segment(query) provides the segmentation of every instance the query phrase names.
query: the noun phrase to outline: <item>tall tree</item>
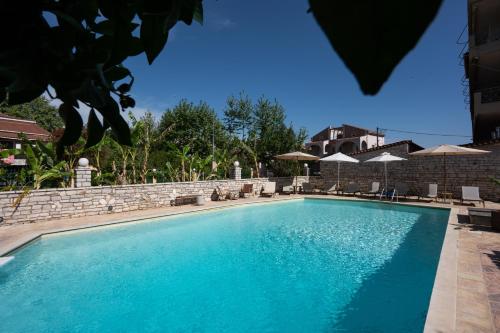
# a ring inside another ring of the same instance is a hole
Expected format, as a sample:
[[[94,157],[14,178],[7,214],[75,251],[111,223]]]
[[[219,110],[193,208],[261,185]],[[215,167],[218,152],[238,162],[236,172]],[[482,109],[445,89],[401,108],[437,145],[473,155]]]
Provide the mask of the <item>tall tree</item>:
[[[296,134],[292,125],[288,126],[285,123],[286,117],[284,107],[275,100],[271,101],[265,97],[261,97],[254,106],[253,125],[247,142],[249,146],[254,147],[255,153],[258,157],[259,161],[263,162],[267,167],[282,175],[286,168],[280,167],[275,167],[282,164],[274,162],[274,156],[296,150],[302,149],[307,134],[305,129],[301,129]]]
[[[252,119],[253,107],[252,102],[248,95],[243,92],[241,92],[238,98],[237,98],[232,95],[228,98],[226,104],[226,108],[224,112],[224,123],[229,133],[233,135],[239,135],[244,141],[247,130],[251,128],[252,124]]]
[[[0,113],[24,119],[33,120],[37,122],[40,126],[50,132],[51,132],[58,128],[62,128],[64,125],[62,118],[59,116],[57,108],[51,105],[47,99],[43,96],[39,96],[30,102],[16,105],[8,106],[4,104],[0,104]]]
[[[191,153],[204,157],[212,154],[212,135],[216,147],[225,147],[227,140],[227,135],[222,124],[218,118],[214,110],[205,102],[201,102],[196,105],[185,100],[181,100],[178,105],[171,109],[167,109],[161,118],[158,128],[160,132],[164,131],[169,128],[172,128],[164,137],[162,141],[162,149],[168,150],[172,150],[172,144],[179,148],[189,145]]]

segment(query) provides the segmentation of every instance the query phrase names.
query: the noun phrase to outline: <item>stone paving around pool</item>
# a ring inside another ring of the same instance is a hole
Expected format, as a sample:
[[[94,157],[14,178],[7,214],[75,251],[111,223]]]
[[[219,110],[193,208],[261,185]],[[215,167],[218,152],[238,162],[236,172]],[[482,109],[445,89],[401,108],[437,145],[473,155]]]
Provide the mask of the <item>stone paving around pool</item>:
[[[467,219],[458,219],[458,215],[467,215],[467,207],[434,203],[410,202],[400,203],[430,207],[452,208],[446,237],[441,256],[426,324],[425,332],[500,332],[500,233],[491,231],[491,229],[467,224]],[[303,199],[304,195],[293,195],[274,198],[262,198],[256,197],[232,201],[208,202],[203,206],[189,206],[156,208],[123,213],[30,223],[0,226],[0,257],[5,256],[14,250],[45,234],[61,232],[130,222],[139,223],[143,220],[164,216],[228,207],[244,204],[264,203],[284,200]],[[319,195],[312,195],[307,197],[327,199],[339,199],[360,200],[362,199]],[[487,207],[500,208],[500,204],[488,202]]]

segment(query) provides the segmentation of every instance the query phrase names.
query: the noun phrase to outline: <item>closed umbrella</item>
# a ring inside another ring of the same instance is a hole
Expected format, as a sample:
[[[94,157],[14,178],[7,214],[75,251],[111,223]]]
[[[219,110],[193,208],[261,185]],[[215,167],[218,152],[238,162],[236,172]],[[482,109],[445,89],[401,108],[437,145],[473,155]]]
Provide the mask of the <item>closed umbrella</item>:
[[[343,162],[354,163],[359,163],[359,160],[355,159],[344,154],[340,152],[335,154],[334,154],[321,159],[320,161],[329,162],[337,162],[337,187],[338,189],[340,185],[339,182],[340,164]]]
[[[453,155],[457,156],[460,155],[476,155],[481,154],[490,153],[490,151],[476,149],[458,146],[454,145],[443,144],[411,153],[409,155],[422,156],[443,156],[443,167],[444,187],[444,191],[446,194],[447,182],[447,175],[446,156]]]
[[[387,173],[387,162],[407,160],[404,158],[392,155],[387,152],[385,152],[380,155],[371,159],[364,161],[367,162],[379,162],[384,163],[385,184],[385,186],[383,192],[387,193],[388,188]]]
[[[304,161],[317,160],[320,158],[319,157],[301,152],[297,151],[296,152],[292,152],[275,156],[275,158],[282,160],[292,160],[297,161],[297,165],[299,161]],[[294,182],[296,183],[295,187],[297,187],[297,174],[295,177],[296,181]]]

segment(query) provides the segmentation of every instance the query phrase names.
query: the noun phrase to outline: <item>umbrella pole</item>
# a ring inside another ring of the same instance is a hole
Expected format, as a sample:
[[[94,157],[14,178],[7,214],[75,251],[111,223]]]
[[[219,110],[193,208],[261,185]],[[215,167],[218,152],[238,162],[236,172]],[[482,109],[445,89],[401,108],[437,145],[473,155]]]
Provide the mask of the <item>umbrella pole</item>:
[[[444,190],[445,194],[444,194],[446,197],[447,187],[447,175],[446,158],[446,153],[444,153],[443,156],[443,163],[444,181]]]
[[[341,188],[340,187],[339,181],[339,177],[340,163],[338,160],[337,165],[338,163],[337,174],[337,189]]]
[[[387,162],[384,162],[384,166],[385,180],[385,193],[387,198],[388,186],[388,182],[387,178],[388,180],[387,173]]]

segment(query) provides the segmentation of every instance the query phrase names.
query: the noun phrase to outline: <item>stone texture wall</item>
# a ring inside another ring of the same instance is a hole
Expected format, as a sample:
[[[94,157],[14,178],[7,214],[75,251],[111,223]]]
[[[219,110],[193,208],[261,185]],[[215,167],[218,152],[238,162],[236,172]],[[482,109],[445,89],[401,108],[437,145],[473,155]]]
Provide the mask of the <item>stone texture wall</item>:
[[[461,156],[447,156],[447,191],[452,192],[454,198],[461,198],[461,186],[479,186],[481,198],[493,201],[500,201],[500,186],[491,181],[490,177],[500,178],[500,143],[475,147],[479,149],[491,151],[489,154]],[[428,183],[438,183],[438,191],[444,191],[444,185],[443,158],[438,156],[434,157],[421,157],[408,155],[408,145],[405,144],[354,155],[352,157],[364,161],[387,151],[394,155],[407,158],[407,161],[395,162],[388,163],[388,181],[390,186],[397,182],[404,182],[416,191],[426,194],[428,190]],[[343,185],[352,180],[358,182],[363,190],[367,190],[372,181],[379,181],[383,187],[384,179],[384,168],[382,163],[361,163],[357,164],[349,163],[341,163],[340,180]],[[321,175],[327,185],[333,185],[337,180],[337,162],[321,162]]]
[[[23,192],[0,192],[0,212],[3,219],[2,225],[27,222],[37,222],[46,220],[106,214],[116,212],[123,212],[165,206],[169,206],[171,200],[180,195],[203,194],[209,201],[216,186],[235,191],[239,191],[244,183],[253,183],[255,189],[260,190],[265,182],[270,181],[266,178],[256,178],[254,179],[230,180],[148,184],[117,186],[100,186],[64,189],[50,189],[34,190],[24,197],[16,207],[16,204]]]

